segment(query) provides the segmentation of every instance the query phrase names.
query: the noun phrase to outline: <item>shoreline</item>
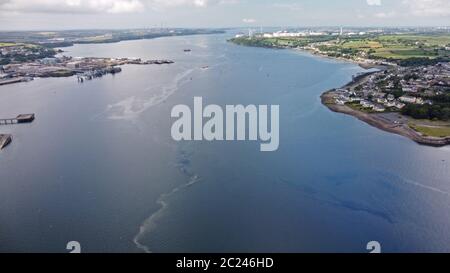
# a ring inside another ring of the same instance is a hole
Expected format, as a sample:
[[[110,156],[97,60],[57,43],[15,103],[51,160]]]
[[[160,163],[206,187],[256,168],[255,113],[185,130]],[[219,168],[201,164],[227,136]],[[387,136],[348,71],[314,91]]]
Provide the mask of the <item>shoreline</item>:
[[[59,61],[52,64],[44,64],[37,62],[33,62],[18,64],[9,64],[4,71],[9,74],[14,76],[0,80],[0,86],[32,81],[36,78],[56,78],[77,76],[80,83],[95,78],[101,77],[107,74],[116,74],[122,72],[122,66],[127,65],[168,65],[176,63],[171,60],[147,60],[124,58],[111,58],[89,57],[83,57],[79,58],[60,56]]]
[[[364,62],[358,61],[351,59],[339,57],[332,57],[322,53],[313,50],[302,48],[298,48],[300,49],[295,49],[293,50],[298,50],[302,52],[307,52],[312,55],[327,59],[344,62],[355,64],[362,68],[367,70],[371,69],[375,69],[384,70],[391,66],[391,65],[371,63],[369,62]],[[367,73],[371,73],[373,72],[369,72]],[[349,84],[345,85],[346,86]]]
[[[109,44],[130,41],[145,40],[149,40],[161,38],[206,35],[224,34],[226,31],[218,29],[187,29],[183,32],[150,33],[138,34],[129,34],[129,36],[119,36],[96,40],[95,39],[89,40],[94,35],[101,35],[88,33],[95,30],[80,30],[86,33],[86,36],[82,36],[74,38],[69,37],[68,39],[60,42],[51,42],[44,40],[43,41],[32,39],[18,41],[17,43],[23,43],[41,45],[50,48],[64,48],[71,47],[75,45],[92,44]],[[116,32],[119,31],[130,31],[128,30],[112,30],[104,29],[102,30],[97,30],[106,34],[112,31]],[[13,41],[15,43],[13,38],[7,37],[3,37],[0,42],[9,42]],[[61,30],[54,33],[63,33],[63,35],[59,38],[65,38],[64,33],[71,32],[71,30]],[[17,32],[30,33],[32,34],[38,31],[19,31]],[[8,31],[0,30],[0,34],[8,33]]]
[[[360,83],[371,75],[381,70],[385,70],[392,66],[392,64],[379,64],[367,62],[363,62],[345,58],[338,58],[329,56],[316,51],[305,48],[273,47],[267,47],[269,46],[261,48],[274,49],[290,49],[308,53],[314,56],[339,61],[347,62],[358,65],[360,67],[367,70],[372,69],[379,69],[376,71],[372,71],[360,74],[361,75],[355,75],[353,79],[342,87],[339,87],[326,91],[320,95],[321,103],[333,112],[352,116],[367,124],[383,131],[403,136],[408,138],[421,145],[436,147],[442,147],[450,145],[450,136],[444,137],[433,137],[424,135],[411,128],[408,123],[395,123],[391,120],[383,116],[387,115],[383,113],[367,113],[353,109],[346,105],[339,105],[335,103],[334,97],[337,89],[345,89],[351,87]],[[409,118],[399,113],[397,115],[401,117],[404,120],[408,121]],[[236,45],[247,46],[239,44]]]
[[[310,48],[302,47],[275,46],[267,46],[249,45],[245,44],[237,43],[231,39],[227,41],[239,46],[260,48],[276,50],[292,50],[312,54],[310,55],[332,60],[345,62],[355,64],[366,70],[371,69],[384,69],[387,67],[393,66],[396,64],[388,63],[384,62],[376,63],[369,61],[369,59],[365,62],[355,60],[347,58],[339,57],[333,57]]]
[[[382,131],[399,135],[407,138],[421,145],[436,147],[442,147],[450,145],[450,136],[444,137],[436,137],[426,136],[418,132],[412,128],[406,123],[396,124],[383,117],[383,113],[377,114],[373,113],[373,114],[358,111],[346,105],[339,105],[334,102],[334,93],[338,88],[334,88],[321,94],[320,98],[323,105],[333,112],[348,115],[354,117],[363,122]],[[366,72],[356,76],[349,82],[339,89],[345,89],[357,85],[371,75],[382,70],[387,70],[391,65],[373,64],[360,62],[350,59],[331,57],[320,53],[305,49],[300,49],[301,51],[305,51],[315,56],[336,60],[349,62],[357,65],[366,70],[373,69],[378,69],[378,71],[374,71]],[[408,118],[399,113],[398,115],[404,119]]]
[[[403,136],[408,138],[421,145],[436,147],[441,147],[450,145],[450,136],[441,138],[428,136],[423,135],[413,129],[406,123],[397,124],[384,117],[386,113],[367,113],[353,109],[346,105],[339,105],[335,103],[334,98],[336,89],[331,89],[321,94],[321,103],[333,112],[348,115],[354,117],[363,122],[383,131]],[[344,89],[357,84],[375,72],[368,72],[357,77],[342,87]],[[396,114],[407,121],[408,118],[400,114]]]

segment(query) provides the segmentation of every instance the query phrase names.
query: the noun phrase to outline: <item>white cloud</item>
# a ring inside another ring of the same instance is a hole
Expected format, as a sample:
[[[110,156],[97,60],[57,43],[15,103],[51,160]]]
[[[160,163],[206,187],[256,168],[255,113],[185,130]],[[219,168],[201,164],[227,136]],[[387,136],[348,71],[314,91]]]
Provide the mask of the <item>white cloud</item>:
[[[413,15],[420,16],[430,16],[428,17],[437,16],[450,16],[450,0],[404,0],[403,3],[405,5],[409,8],[409,12]]]
[[[4,11],[23,12],[33,12],[56,13],[96,13],[100,12],[109,13],[119,13],[136,12],[144,10],[144,6],[142,0],[4,0],[0,2],[0,9]]]
[[[242,21],[245,23],[251,24],[256,23],[256,20],[251,18],[244,18]]]
[[[298,3],[275,3],[274,2],[273,7],[283,9],[287,9],[293,11],[299,11],[303,10],[303,5]]]
[[[184,6],[188,6],[205,7],[212,3],[210,2],[214,2],[216,1],[206,0],[150,0],[148,1],[147,1],[149,6],[154,7],[169,7]]]
[[[395,11],[394,13],[393,11],[391,12],[384,12],[376,13],[374,16],[377,18],[382,18],[380,19],[387,18],[392,18],[396,16],[397,15]]]
[[[0,0],[0,11],[19,12],[50,13],[127,13],[144,11],[147,8],[167,8],[183,6],[206,7],[210,5],[230,3],[236,2],[238,0]]]
[[[367,4],[370,6],[381,6],[382,4],[381,0],[366,0]]]

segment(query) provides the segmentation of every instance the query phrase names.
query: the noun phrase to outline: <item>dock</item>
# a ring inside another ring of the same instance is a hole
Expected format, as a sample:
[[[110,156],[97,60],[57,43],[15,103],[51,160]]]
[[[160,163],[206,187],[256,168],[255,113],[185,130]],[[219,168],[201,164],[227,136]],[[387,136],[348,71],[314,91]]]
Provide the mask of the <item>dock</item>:
[[[17,83],[26,81],[24,77],[20,77],[16,78],[8,79],[4,80],[0,80],[0,86],[3,85],[5,85]]]
[[[0,134],[0,150],[1,150],[11,143],[12,141],[12,136],[8,134]]]
[[[35,114],[21,114],[16,117],[17,118],[4,119],[0,119],[0,125],[4,125],[17,124],[29,123],[33,122],[35,118]]]

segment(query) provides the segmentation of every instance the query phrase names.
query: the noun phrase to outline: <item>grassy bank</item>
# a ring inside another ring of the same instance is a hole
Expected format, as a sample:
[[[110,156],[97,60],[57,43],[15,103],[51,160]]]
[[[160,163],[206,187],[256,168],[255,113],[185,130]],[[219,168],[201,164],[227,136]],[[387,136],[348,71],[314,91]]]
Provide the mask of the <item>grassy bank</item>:
[[[409,126],[416,131],[426,136],[437,137],[449,137],[450,135],[450,126],[432,126],[418,125],[414,123],[410,123]]]

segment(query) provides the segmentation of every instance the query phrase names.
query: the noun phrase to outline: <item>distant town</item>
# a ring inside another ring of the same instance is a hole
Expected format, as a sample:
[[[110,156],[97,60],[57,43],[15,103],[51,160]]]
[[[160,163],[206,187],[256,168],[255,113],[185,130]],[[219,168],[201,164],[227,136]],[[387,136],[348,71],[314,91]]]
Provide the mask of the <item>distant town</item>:
[[[82,82],[108,74],[113,74],[121,72],[120,65],[129,64],[151,65],[172,64],[173,60],[147,60],[124,58],[119,59],[86,57],[77,58],[64,56],[62,48],[76,44],[105,43],[110,43],[128,40],[147,39],[172,36],[221,33],[224,31],[199,29],[173,29],[154,28],[150,29],[124,30],[90,30],[46,32],[0,32],[0,85],[10,84],[29,81],[37,77],[67,77],[77,75],[78,82]]]
[[[441,108],[440,103],[446,103],[446,95],[449,91],[450,79],[450,63],[440,63],[435,65],[411,67],[403,67],[397,66],[370,75],[366,80],[361,82],[352,89],[338,89],[340,94],[336,99],[336,104],[342,104],[361,105],[362,109],[369,109],[378,112],[403,110],[403,112],[417,118],[423,118],[446,120],[450,119],[450,108]],[[427,108],[432,108],[431,111]]]
[[[61,48],[78,44],[103,43],[110,43],[128,40],[148,39],[162,37],[186,35],[222,33],[223,31],[195,29],[164,29],[123,30],[99,30],[44,32],[0,32],[0,86],[5,85],[31,81],[35,78],[56,77],[74,77],[80,84],[93,79],[101,77],[107,74],[114,74],[122,72],[121,66],[127,64],[142,65],[162,65],[175,63],[171,60],[143,60],[139,58],[114,58],[80,57],[65,56]],[[0,118],[0,125],[11,125],[34,122],[36,114],[21,114],[14,118]],[[0,151],[13,141],[12,134],[0,134]]]
[[[115,74],[122,71],[121,66],[126,64],[145,65],[150,65],[154,64],[158,65],[175,63],[171,60],[142,60],[139,58],[107,58],[85,57],[68,57],[63,55],[61,56],[47,57],[33,61],[19,62],[15,62],[4,65],[0,65],[0,86],[3,85],[30,81],[35,78],[58,77],[68,77],[76,75],[78,82],[82,82],[103,76],[107,74]],[[21,45],[19,46],[10,46],[11,50],[16,52],[16,48],[23,48]],[[22,49],[19,54],[34,54]]]
[[[404,135],[422,144],[441,146],[450,144],[450,109],[449,105],[450,63],[440,63],[435,65],[411,67],[390,67],[381,71],[356,76],[353,82],[343,88],[339,88],[325,93],[322,97],[324,104],[334,111],[352,115],[370,124],[387,131]]]

